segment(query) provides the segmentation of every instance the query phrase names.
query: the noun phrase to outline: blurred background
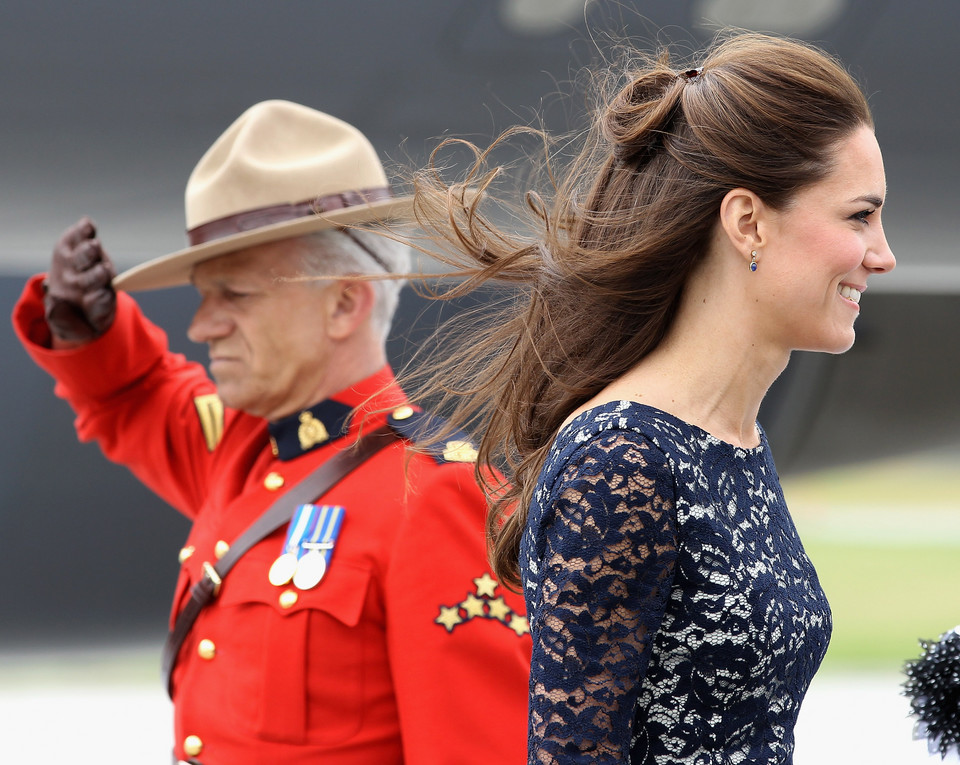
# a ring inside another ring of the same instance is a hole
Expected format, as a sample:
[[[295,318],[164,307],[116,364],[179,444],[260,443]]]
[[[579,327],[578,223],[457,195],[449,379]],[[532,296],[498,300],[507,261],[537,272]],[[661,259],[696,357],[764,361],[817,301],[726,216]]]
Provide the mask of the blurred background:
[[[960,116],[955,57],[960,5],[952,0],[594,0],[349,0],[154,2],[32,0],[0,6],[0,307],[8,316],[26,277],[45,268],[58,232],[85,213],[95,219],[106,247],[120,269],[185,246],[182,193],[192,167],[214,140],[248,105],[279,97],[327,111],[356,125],[372,140],[387,165],[420,165],[443,135],[465,136],[483,144],[507,126],[543,121],[553,131],[581,125],[582,99],[567,97],[577,73],[607,52],[609,35],[630,37],[647,49],[670,42],[682,55],[699,49],[724,25],[782,33],[813,41],[841,57],[864,87],[873,108],[889,181],[883,224],[900,265],[863,297],[855,348],[841,357],[797,354],[760,412],[784,480],[787,499],[834,608],[835,638],[801,715],[796,763],[927,761],[924,745],[910,740],[912,725],[899,690],[901,664],[919,653],[918,638],[932,638],[960,623],[960,407],[957,394],[960,276],[955,251]],[[53,397],[50,379],[31,365],[5,321],[0,333],[0,746],[34,761],[167,762],[170,711],[159,682],[159,655],[186,522],[90,446],[76,443],[67,406]],[[173,348],[202,361],[183,335],[195,303],[189,288],[142,294],[143,309],[168,330]],[[407,293],[389,352],[398,365],[439,316]]]

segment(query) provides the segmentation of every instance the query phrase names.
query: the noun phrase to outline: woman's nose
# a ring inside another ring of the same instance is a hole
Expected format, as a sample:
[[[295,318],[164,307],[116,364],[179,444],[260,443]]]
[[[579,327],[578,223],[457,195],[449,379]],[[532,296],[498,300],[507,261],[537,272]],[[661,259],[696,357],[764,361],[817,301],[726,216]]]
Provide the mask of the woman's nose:
[[[887,241],[885,234],[882,230],[879,233],[879,240],[874,247],[870,248],[864,261],[864,266],[874,273],[887,273],[893,270],[896,265],[896,258]]]

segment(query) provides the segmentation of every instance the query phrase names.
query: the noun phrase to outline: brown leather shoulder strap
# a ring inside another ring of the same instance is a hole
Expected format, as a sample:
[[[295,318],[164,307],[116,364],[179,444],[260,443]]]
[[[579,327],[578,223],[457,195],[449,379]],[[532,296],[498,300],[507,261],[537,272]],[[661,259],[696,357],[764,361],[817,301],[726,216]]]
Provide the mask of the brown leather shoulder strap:
[[[400,437],[390,428],[385,426],[365,434],[352,446],[339,452],[282,495],[249,527],[233,543],[225,555],[215,564],[203,563],[203,577],[191,589],[190,598],[175,620],[174,627],[168,635],[162,652],[162,670],[168,692],[172,696],[171,681],[172,671],[184,641],[202,609],[216,597],[223,579],[239,558],[257,543],[289,521],[298,505],[310,502],[322,496],[338,482],[367,459]]]

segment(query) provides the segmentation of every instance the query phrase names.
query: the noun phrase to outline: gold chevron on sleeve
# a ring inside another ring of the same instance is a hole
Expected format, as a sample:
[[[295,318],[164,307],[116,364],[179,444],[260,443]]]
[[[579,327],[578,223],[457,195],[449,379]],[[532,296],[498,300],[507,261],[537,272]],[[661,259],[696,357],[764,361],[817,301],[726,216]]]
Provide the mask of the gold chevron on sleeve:
[[[224,406],[216,393],[194,397],[194,402],[198,415],[208,451],[213,452],[222,438],[224,427]]]

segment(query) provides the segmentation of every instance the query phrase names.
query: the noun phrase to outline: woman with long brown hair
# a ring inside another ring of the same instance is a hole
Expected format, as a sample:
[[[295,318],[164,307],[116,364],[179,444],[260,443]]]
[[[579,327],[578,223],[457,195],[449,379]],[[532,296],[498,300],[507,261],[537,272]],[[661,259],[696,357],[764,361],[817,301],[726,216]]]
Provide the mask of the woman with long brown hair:
[[[480,170],[484,154],[465,183],[447,185],[433,168],[419,174],[416,185],[418,219],[434,240],[447,243],[443,258],[473,274],[458,292],[499,280],[517,288],[499,319],[475,330],[468,346],[440,369],[439,385],[460,398],[458,419],[483,418],[479,475],[504,467],[511,484],[490,486],[494,565],[502,580],[523,588],[533,637],[529,732],[530,763],[790,763],[799,704],[826,650],[831,626],[830,608],[786,508],[770,448],[756,420],[762,399],[795,350],[841,353],[854,343],[854,324],[868,280],[896,265],[880,223],[886,181],[868,104],[856,83],[833,57],[802,42],[749,33],[721,35],[694,68],[638,55],[597,110],[581,152],[562,170],[551,166],[552,192],[526,195],[535,233],[515,236],[484,213],[497,176]]]

